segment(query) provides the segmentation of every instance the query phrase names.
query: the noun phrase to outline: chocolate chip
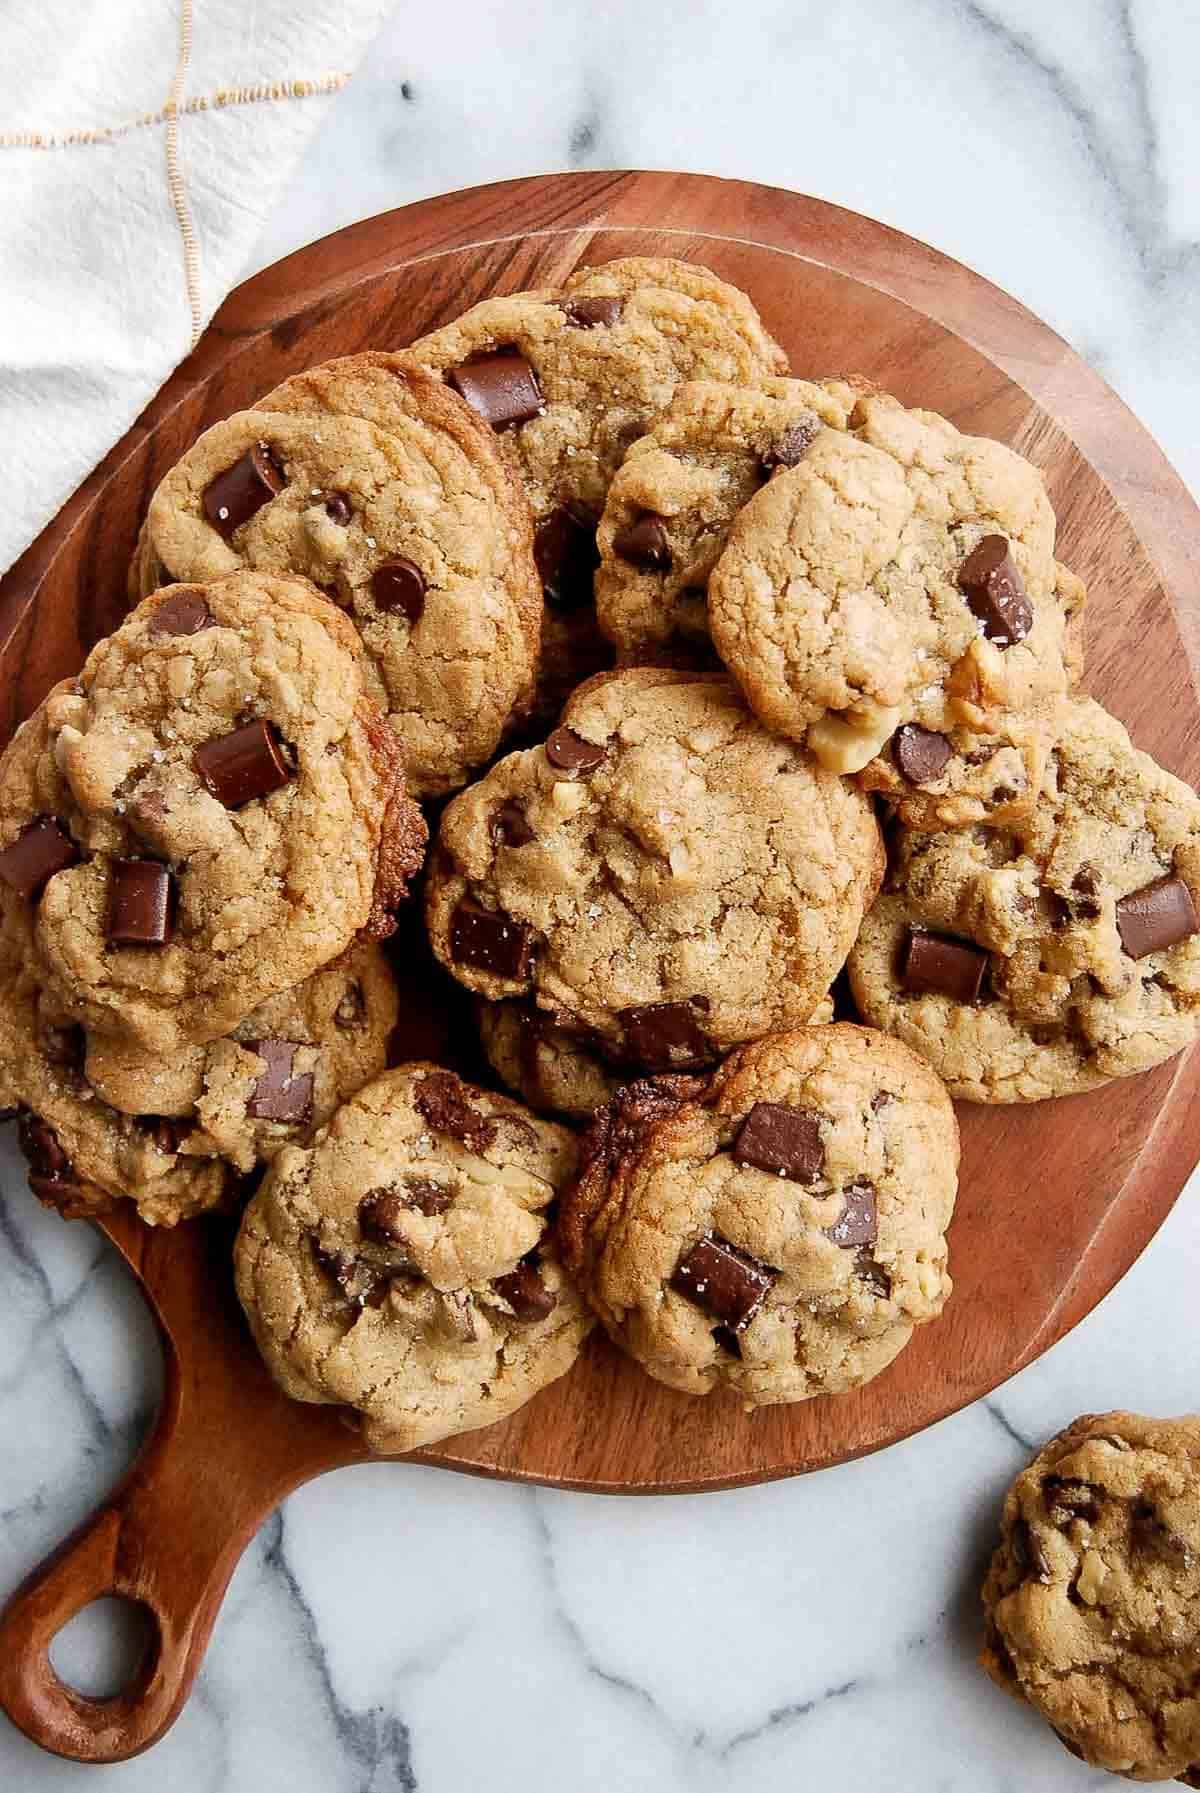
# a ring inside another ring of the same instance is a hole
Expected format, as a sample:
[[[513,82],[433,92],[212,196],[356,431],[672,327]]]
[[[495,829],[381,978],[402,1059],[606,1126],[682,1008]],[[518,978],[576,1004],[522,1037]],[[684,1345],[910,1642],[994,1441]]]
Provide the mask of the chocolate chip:
[[[920,786],[931,783],[941,776],[952,756],[952,748],[946,737],[939,733],[927,730],[915,724],[905,724],[897,730],[894,740],[894,755],[902,775],[913,785]]]
[[[497,1131],[497,1122],[471,1105],[462,1081],[451,1072],[441,1071],[427,1074],[416,1087],[414,1101],[417,1110],[434,1130],[460,1140],[474,1153],[483,1153],[494,1141]]]
[[[31,1180],[35,1177],[43,1181],[60,1183],[72,1181],[74,1168],[54,1129],[38,1115],[27,1110],[21,1113],[18,1130],[18,1142],[28,1165]]]
[[[682,1071],[706,1068],[716,1062],[717,1052],[696,1021],[697,998],[684,1001],[632,1006],[620,1011],[619,1016],[629,1057],[641,1067],[653,1071]]]
[[[60,1025],[42,1022],[39,1018],[37,1030],[38,1045],[45,1060],[56,1067],[75,1073],[82,1071],[86,1055],[86,1036],[82,1027],[76,1024]]]
[[[715,1233],[702,1238],[680,1259],[670,1280],[670,1288],[693,1302],[713,1318],[736,1331],[744,1330],[752,1320],[773,1284],[776,1273],[751,1255],[738,1249]]]
[[[1131,958],[1138,960],[1152,952],[1170,947],[1200,931],[1200,922],[1189,886],[1178,876],[1165,876],[1118,900],[1116,907],[1116,920],[1123,948]]]
[[[557,1305],[557,1295],[545,1286],[536,1264],[527,1259],[521,1261],[513,1271],[493,1280],[492,1288],[512,1308],[515,1319],[523,1323],[536,1322],[547,1317]]]
[[[256,1081],[246,1101],[246,1112],[249,1117],[303,1126],[311,1120],[314,1077],[312,1072],[294,1073],[295,1054],[304,1043],[274,1038],[262,1038],[241,1042],[245,1050],[258,1056],[266,1067]]]
[[[872,1183],[865,1179],[860,1179],[843,1189],[843,1211],[837,1222],[826,1230],[826,1236],[840,1248],[858,1247],[874,1243],[877,1237],[877,1219],[876,1192]]]
[[[358,982],[354,982],[345,990],[340,998],[334,1014],[335,1025],[343,1031],[362,1027],[366,1018],[366,999],[362,987]]]
[[[371,578],[372,596],[378,608],[386,612],[402,611],[412,627],[418,623],[424,611],[426,584],[420,569],[411,561],[403,557],[394,557],[383,561],[375,569]]]
[[[663,517],[651,512],[644,512],[614,537],[612,547],[615,555],[644,571],[665,571],[671,567],[671,556]]]
[[[282,787],[294,776],[283,756],[280,739],[272,724],[257,718],[223,737],[215,738],[201,745],[193,755],[193,764],[207,790],[228,809],[237,809]]]
[[[735,1161],[802,1184],[811,1184],[818,1180],[824,1167],[825,1151],[819,1116],[815,1111],[771,1102],[759,1102],[754,1105],[742,1125],[732,1148],[732,1155]]]
[[[491,831],[493,840],[499,844],[518,846],[527,844],[535,838],[526,818],[523,808],[517,799],[508,799],[494,810],[491,819]]]
[[[854,1271],[855,1275],[869,1286],[873,1294],[882,1299],[887,1299],[891,1296],[892,1284],[891,1277],[884,1267],[877,1262],[864,1245],[856,1251]]]
[[[554,767],[579,775],[595,770],[607,757],[606,745],[598,745],[586,740],[564,725],[554,730],[545,743],[546,756]]]
[[[169,941],[173,932],[175,899],[174,882],[168,868],[155,860],[118,859],[113,862],[110,904],[106,937],[111,946],[160,947]]]
[[[212,480],[203,493],[202,506],[206,519],[227,541],[246,522],[283,489],[287,482],[285,469],[270,445],[260,442]]]
[[[523,980],[528,976],[533,948],[533,932],[528,926],[511,920],[501,912],[488,911],[463,899],[453,913],[450,926],[450,954],[454,963],[474,968],[505,979]]]
[[[471,359],[447,373],[448,382],[495,430],[503,430],[526,422],[544,411],[545,402],[532,366],[516,348],[508,346]]]
[[[902,986],[910,995],[939,994],[968,1004],[978,1000],[989,956],[980,949],[951,937],[922,930],[910,929]]]
[[[0,852],[0,878],[19,896],[29,901],[36,901],[53,875],[79,862],[79,851],[58,818],[43,816],[28,825],[16,839]]]
[[[598,327],[610,327],[619,321],[624,309],[624,302],[619,296],[581,297],[565,302],[561,307],[569,324],[577,328],[590,329]]]
[[[740,1359],[742,1355],[741,1344],[737,1334],[731,1327],[720,1325],[711,1330],[711,1336],[718,1347],[733,1356]]]
[[[1007,539],[1001,535],[988,535],[981,540],[968,556],[959,571],[958,583],[972,612],[983,624],[984,636],[1001,648],[1008,648],[1024,639],[1033,627],[1033,612],[1019,572],[1012,558]]]
[[[1052,1474],[1043,1477],[1041,1485],[1043,1498],[1049,1518],[1057,1526],[1061,1527],[1078,1518],[1093,1523],[1099,1518],[1100,1490],[1082,1479],[1061,1477]]]
[[[349,522],[352,515],[352,508],[348,498],[342,493],[338,492],[330,495],[326,498],[324,507],[327,515],[332,522],[343,527]]]
[[[760,468],[764,476],[768,477],[781,467],[794,467],[800,462],[815,439],[819,428],[819,422],[815,418],[792,426],[769,444],[760,457]]]
[[[572,610],[591,603],[593,596],[593,575],[601,560],[596,543],[597,514],[581,503],[571,501],[557,507],[538,527],[534,541],[534,556],[546,600],[560,609]]]
[[[214,626],[214,619],[202,591],[186,587],[173,592],[154,608],[148,620],[148,629],[151,635],[190,636]]]

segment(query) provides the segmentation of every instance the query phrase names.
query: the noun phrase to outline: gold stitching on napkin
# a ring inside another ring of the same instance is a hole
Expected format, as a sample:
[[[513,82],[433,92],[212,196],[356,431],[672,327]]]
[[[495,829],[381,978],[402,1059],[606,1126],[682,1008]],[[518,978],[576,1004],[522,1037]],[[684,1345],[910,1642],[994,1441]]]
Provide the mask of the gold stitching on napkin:
[[[192,322],[190,347],[194,348],[201,334],[203,323],[199,285],[199,248],[193,227],[178,151],[178,107],[182,98],[187,65],[190,58],[192,33],[192,0],[181,0],[179,53],[167,101],[165,127],[165,158],[168,190],[182,237],[185,281]]]

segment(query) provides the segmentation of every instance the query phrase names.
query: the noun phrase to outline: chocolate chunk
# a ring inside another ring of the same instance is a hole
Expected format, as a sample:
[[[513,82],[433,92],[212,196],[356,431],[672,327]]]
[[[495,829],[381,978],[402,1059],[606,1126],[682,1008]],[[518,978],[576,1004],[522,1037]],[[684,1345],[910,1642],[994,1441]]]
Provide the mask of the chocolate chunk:
[[[624,307],[624,300],[617,296],[597,296],[577,298],[564,303],[561,308],[571,326],[586,329],[601,327],[610,327],[620,320]]]
[[[527,844],[535,838],[526,818],[522,805],[515,799],[508,799],[497,807],[491,817],[491,831],[493,840],[499,844],[519,846]]]
[[[734,1161],[804,1185],[818,1181],[824,1167],[825,1151],[819,1116],[815,1111],[771,1102],[759,1102],[754,1105],[742,1125],[732,1148]]]
[[[361,985],[357,981],[349,985],[340,998],[334,1014],[335,1025],[342,1030],[356,1029],[362,1026],[366,1018],[366,999]]]
[[[283,489],[287,482],[285,469],[270,446],[260,441],[229,468],[215,476],[203,493],[202,506],[206,519],[228,541],[239,527],[250,519],[267,503]]]
[[[607,747],[589,742],[564,725],[554,730],[545,743],[545,753],[553,766],[580,775],[593,771],[604,761],[607,755]]]
[[[86,1037],[83,1028],[77,1024],[59,1025],[43,1022],[39,1019],[37,1030],[38,1045],[45,1060],[50,1064],[73,1073],[82,1071],[86,1054]]]
[[[0,852],[0,878],[19,896],[29,901],[37,901],[51,877],[79,861],[79,850],[57,817],[42,816],[27,826],[17,838]]]
[[[597,514],[581,503],[571,501],[557,507],[538,527],[534,541],[534,556],[546,601],[561,609],[572,610],[591,603],[593,598],[593,574],[601,562],[596,542]]]
[[[697,1023],[695,1011],[699,999],[632,1006],[619,1012],[628,1056],[640,1067],[653,1071],[686,1071],[706,1068],[715,1063],[718,1056],[712,1044]]]
[[[720,1325],[711,1330],[711,1336],[719,1348],[740,1359],[742,1354],[740,1341],[736,1332],[731,1327]]]
[[[869,1286],[873,1294],[882,1299],[887,1299],[891,1296],[892,1284],[891,1277],[884,1267],[877,1262],[864,1245],[857,1250],[855,1258],[854,1274]]]
[[[958,583],[972,612],[984,624],[983,634],[1000,648],[1008,648],[1024,639],[1033,627],[1033,612],[1019,572],[1011,556],[1008,540],[1003,535],[988,535],[981,540],[964,561],[958,575]]]
[[[314,1077],[312,1072],[294,1073],[293,1069],[296,1051],[305,1043],[273,1038],[241,1041],[245,1051],[256,1054],[266,1067],[255,1083],[246,1102],[246,1112],[249,1117],[303,1126],[311,1120]]]
[[[403,557],[394,557],[381,562],[375,569],[371,578],[372,596],[378,608],[386,612],[402,610],[412,627],[419,622],[424,611],[426,584],[420,569],[411,561]]]
[[[860,1179],[843,1189],[843,1211],[837,1222],[826,1230],[826,1236],[840,1248],[858,1247],[874,1243],[877,1237],[876,1189],[867,1179]]]
[[[671,556],[663,517],[651,512],[644,512],[615,536],[612,543],[613,554],[645,571],[665,571],[671,567]]]
[[[1188,885],[1178,876],[1165,876],[1118,900],[1116,907],[1116,920],[1124,952],[1137,961],[1152,952],[1168,948],[1195,934],[1200,928],[1194,901]]]
[[[1043,1498],[1048,1515],[1055,1526],[1063,1527],[1075,1519],[1084,1519],[1092,1524],[1099,1518],[1101,1490],[1081,1479],[1060,1477],[1052,1474],[1044,1477],[1041,1485]]]
[[[146,1115],[138,1117],[138,1124],[151,1138],[158,1151],[167,1156],[177,1156],[181,1142],[187,1131],[185,1123],[173,1117]]]
[[[454,1203],[454,1191],[429,1179],[412,1177],[404,1179],[404,1197],[406,1205],[417,1210],[426,1217],[434,1217],[447,1211]]]
[[[1101,887],[1101,877],[1096,868],[1086,864],[1077,871],[1072,880],[1072,906],[1082,919],[1095,919],[1101,914],[1101,904],[1098,899]]]
[[[191,636],[213,626],[215,622],[202,591],[185,587],[166,597],[151,613],[147,625],[151,635]]]
[[[1014,1558],[1020,1568],[1031,1571],[1038,1581],[1048,1583],[1051,1579],[1051,1569],[1043,1547],[1025,1519],[1017,1519],[1011,1531],[1011,1544]]]
[[[350,520],[352,513],[352,508],[348,498],[342,493],[338,492],[329,495],[326,499],[324,508],[329,519],[338,526],[344,527]]]
[[[670,1280],[670,1288],[693,1302],[709,1315],[736,1332],[748,1327],[771,1287],[776,1274],[761,1262],[717,1235],[711,1234],[702,1238],[680,1259]]]
[[[107,937],[109,945],[157,947],[167,944],[173,932],[175,899],[174,882],[166,866],[156,861],[135,859],[118,859],[113,862]]]
[[[902,979],[904,989],[910,994],[940,994],[965,1003],[975,1002],[979,996],[988,961],[987,953],[978,948],[948,936],[911,928]]]
[[[471,1105],[462,1081],[450,1071],[439,1071],[425,1075],[416,1087],[414,1102],[418,1111],[434,1131],[459,1139],[473,1152],[482,1153],[494,1142],[497,1131],[497,1122]]]
[[[403,1240],[400,1219],[407,1205],[396,1188],[376,1188],[363,1197],[358,1206],[359,1227],[364,1237],[385,1246]]]
[[[387,1296],[393,1276],[401,1270],[412,1271],[412,1265],[378,1265],[367,1259],[357,1258],[345,1251],[330,1252],[314,1239],[312,1243],[313,1254],[320,1268],[334,1280],[344,1298],[360,1310],[368,1306],[377,1309],[382,1306]]]
[[[280,739],[273,725],[258,718],[224,736],[212,739],[198,748],[193,757],[193,764],[207,790],[228,809],[237,809],[282,787],[294,776],[282,754]]]
[[[793,467],[800,462],[816,437],[820,425],[816,418],[792,426],[769,444],[760,457],[760,468],[764,476],[768,477],[781,467]]]
[[[898,729],[894,738],[894,755],[902,775],[912,784],[920,786],[933,782],[943,773],[952,756],[952,747],[944,735],[913,724],[906,724]]]
[[[488,911],[465,900],[455,908],[450,925],[450,954],[454,963],[471,967],[505,979],[523,980],[528,976],[533,948],[533,932],[528,926],[511,920],[501,912]]]
[[[37,1178],[45,1182],[66,1183],[74,1178],[74,1168],[54,1129],[39,1116],[27,1110],[21,1113],[18,1130],[18,1142],[28,1165],[31,1180]]]
[[[548,1316],[557,1304],[557,1295],[545,1286],[536,1263],[527,1258],[521,1261],[513,1271],[493,1280],[492,1288],[512,1308],[515,1319],[523,1323],[536,1322]]]
[[[507,346],[471,359],[447,373],[448,382],[495,430],[503,430],[526,422],[544,411],[545,402],[532,366],[516,347]]]

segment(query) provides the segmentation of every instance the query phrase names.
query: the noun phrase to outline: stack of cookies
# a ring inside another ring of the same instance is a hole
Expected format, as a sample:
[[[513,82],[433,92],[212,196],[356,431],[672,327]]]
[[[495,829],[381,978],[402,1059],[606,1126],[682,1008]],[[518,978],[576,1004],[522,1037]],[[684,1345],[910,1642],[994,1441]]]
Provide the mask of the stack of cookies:
[[[237,1287],[264,1359],[289,1395],[350,1408],[373,1450],[398,1452],[504,1416],[569,1367],[594,1318],[651,1376],[694,1395],[728,1385],[750,1407],[849,1390],[881,1371],[950,1295],[945,1235],[957,1192],[958,1134],[951,1098],[1002,1103],[1061,1095],[1151,1066],[1192,1039],[1200,1021],[1200,802],[1081,692],[1083,587],[1055,558],[1055,521],[1039,472],[1016,453],[848,378],[794,378],[747,297],[693,264],[627,259],[578,272],[560,289],[488,299],[402,353],[363,353],[302,373],[203,435],[153,495],[131,569],[132,614],[22,728],[0,763],[0,1097],[17,1110],[35,1192],[69,1214],[125,1197],[157,1224],[248,1199],[235,1252]],[[412,997],[411,963],[379,946],[426,854],[421,801],[440,811],[423,883],[427,940],[444,973],[475,997],[483,1084],[434,1063],[387,1065],[388,1034]]]

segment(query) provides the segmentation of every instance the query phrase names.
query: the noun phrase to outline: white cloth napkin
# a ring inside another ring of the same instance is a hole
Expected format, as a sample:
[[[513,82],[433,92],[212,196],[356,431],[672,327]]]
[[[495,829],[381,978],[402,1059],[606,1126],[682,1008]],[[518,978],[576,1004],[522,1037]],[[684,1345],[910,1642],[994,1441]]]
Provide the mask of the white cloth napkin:
[[[0,571],[7,569],[124,431],[187,352],[239,276],[262,223],[312,131],[355,66],[389,6],[388,0],[4,0],[0,89],[0,425],[10,471],[0,517]]]

